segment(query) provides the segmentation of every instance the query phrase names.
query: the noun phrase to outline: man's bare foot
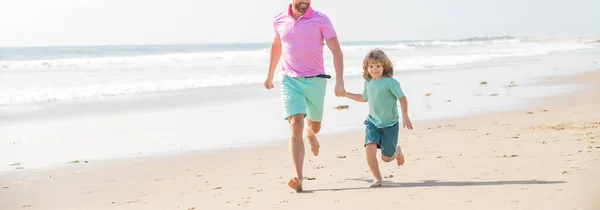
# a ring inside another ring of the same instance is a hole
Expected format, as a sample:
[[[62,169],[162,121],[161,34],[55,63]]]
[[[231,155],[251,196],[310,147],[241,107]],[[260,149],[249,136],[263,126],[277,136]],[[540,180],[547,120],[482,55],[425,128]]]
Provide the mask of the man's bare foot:
[[[311,147],[311,149],[312,153],[316,156],[318,156],[319,152],[320,145],[318,139],[317,139],[315,134],[314,134],[309,131],[307,131],[307,138]]]
[[[376,180],[368,186],[371,188],[378,187],[382,186],[382,181],[378,180]]]
[[[397,151],[398,153],[396,157],[397,165],[399,166],[403,165],[405,161],[404,156],[401,150],[401,147],[399,146],[397,146]]]
[[[293,189],[297,192],[301,192],[302,190],[302,184],[300,180],[296,177],[293,177],[295,178],[289,180],[288,185],[289,187]]]

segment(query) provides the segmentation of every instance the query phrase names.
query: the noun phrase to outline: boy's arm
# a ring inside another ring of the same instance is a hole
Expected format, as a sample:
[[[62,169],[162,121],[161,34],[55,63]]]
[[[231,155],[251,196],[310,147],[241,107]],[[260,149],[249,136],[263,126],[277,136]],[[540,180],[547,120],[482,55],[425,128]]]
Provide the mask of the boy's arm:
[[[398,99],[400,103],[401,107],[402,116],[404,117],[408,117],[408,107],[407,107],[408,105],[406,96],[404,96]]]
[[[363,98],[361,94],[356,94],[348,92],[347,91],[344,95],[344,97],[354,100],[358,102],[367,102],[368,100]]]
[[[402,96],[402,97],[398,99],[400,103],[401,107],[402,116],[402,120],[403,128],[408,128],[406,129],[412,130],[413,128],[412,123],[408,115],[408,105],[407,100],[405,96]]]

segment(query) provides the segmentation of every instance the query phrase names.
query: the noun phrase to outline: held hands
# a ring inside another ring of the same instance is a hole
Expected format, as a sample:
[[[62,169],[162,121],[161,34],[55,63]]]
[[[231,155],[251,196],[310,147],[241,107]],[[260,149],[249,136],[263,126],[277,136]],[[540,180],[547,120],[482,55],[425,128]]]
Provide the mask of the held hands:
[[[343,81],[340,81],[336,82],[335,88],[334,92],[335,90],[335,95],[339,97],[344,97],[346,92],[344,88],[344,84]]]
[[[406,129],[412,130],[413,128],[412,124],[408,116],[403,116],[402,118],[403,128],[408,128]]]

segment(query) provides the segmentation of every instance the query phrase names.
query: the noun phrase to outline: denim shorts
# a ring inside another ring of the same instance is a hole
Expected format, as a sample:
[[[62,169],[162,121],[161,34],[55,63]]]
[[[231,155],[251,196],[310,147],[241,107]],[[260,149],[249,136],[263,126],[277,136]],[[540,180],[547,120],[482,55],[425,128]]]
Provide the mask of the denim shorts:
[[[364,123],[366,126],[365,133],[365,146],[370,143],[377,143],[377,148],[381,149],[383,155],[387,157],[392,157],[396,150],[398,140],[399,128],[399,123],[395,123],[394,125],[388,127],[380,128],[376,127],[373,123],[368,120],[365,120]]]

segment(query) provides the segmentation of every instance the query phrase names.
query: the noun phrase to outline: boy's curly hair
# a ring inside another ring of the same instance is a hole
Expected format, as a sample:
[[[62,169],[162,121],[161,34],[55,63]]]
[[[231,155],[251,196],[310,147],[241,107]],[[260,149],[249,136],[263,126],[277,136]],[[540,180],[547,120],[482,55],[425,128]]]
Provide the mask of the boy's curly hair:
[[[362,64],[363,70],[363,78],[368,81],[372,79],[372,78],[368,71],[368,65],[371,63],[380,63],[383,67],[383,72],[382,76],[385,77],[392,77],[394,72],[392,63],[388,56],[381,50],[379,49],[373,49],[366,55],[364,59]]]

